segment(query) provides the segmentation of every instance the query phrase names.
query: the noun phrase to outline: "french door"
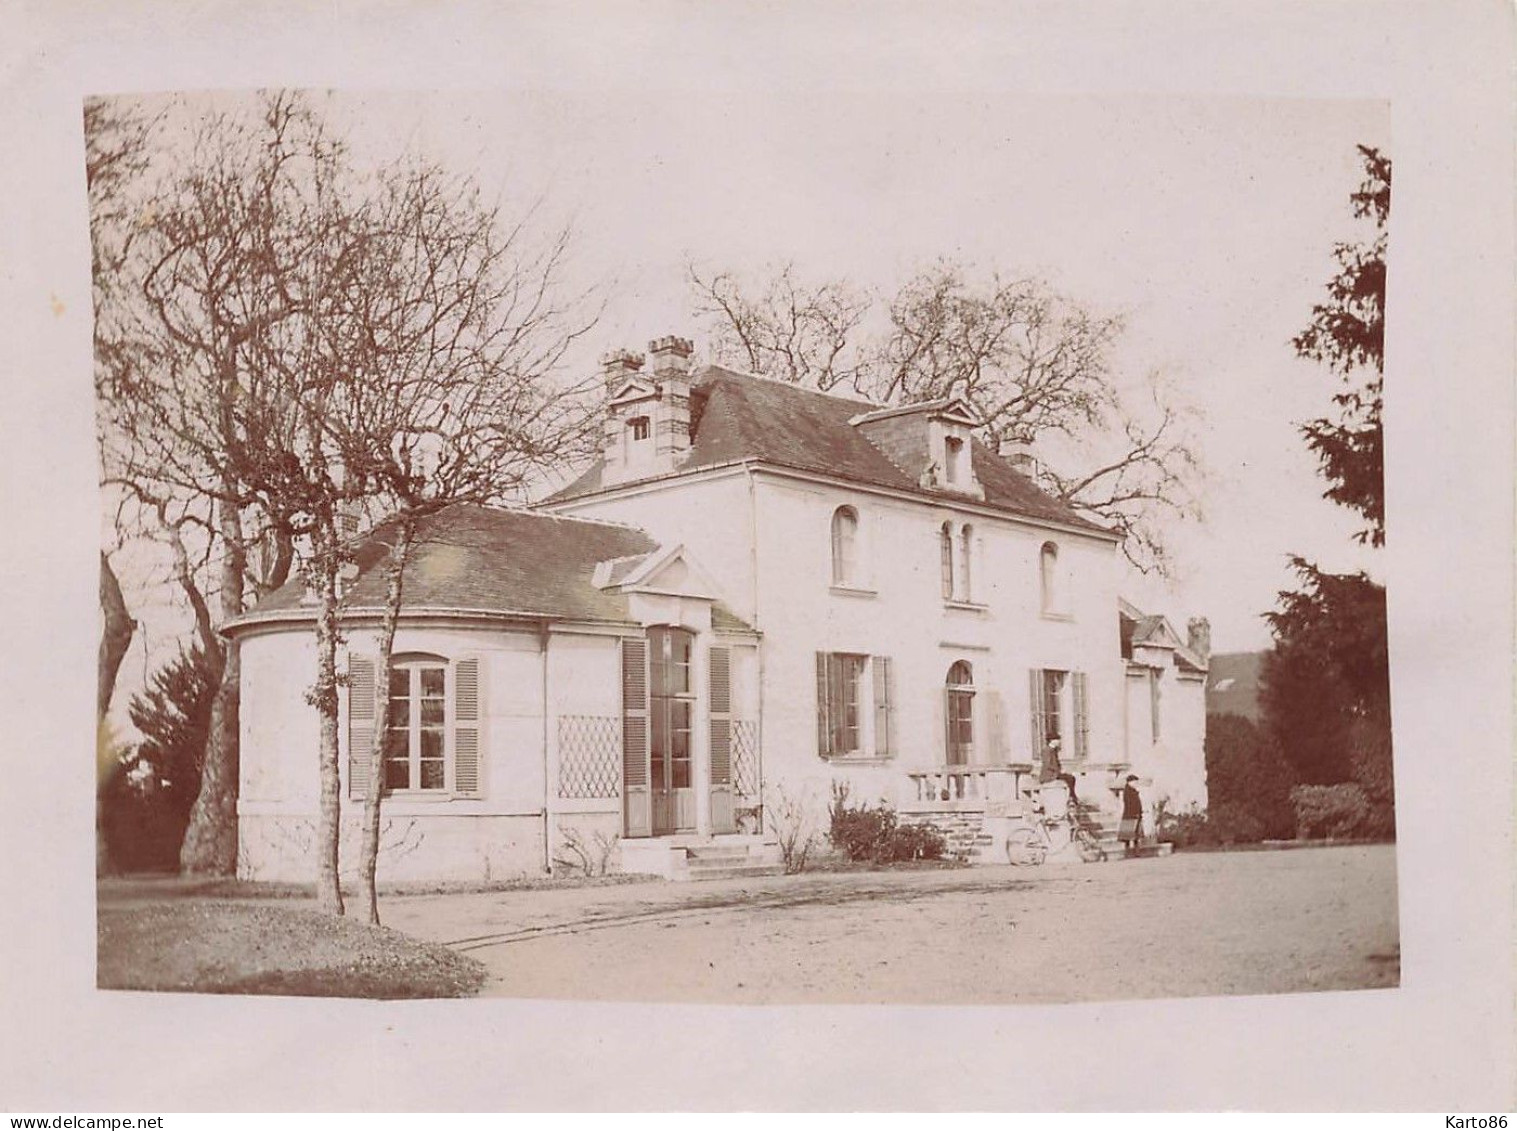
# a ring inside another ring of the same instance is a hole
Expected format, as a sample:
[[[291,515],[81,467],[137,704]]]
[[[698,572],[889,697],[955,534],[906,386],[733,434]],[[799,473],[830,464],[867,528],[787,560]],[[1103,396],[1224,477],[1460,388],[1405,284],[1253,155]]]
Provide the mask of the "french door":
[[[694,638],[690,632],[673,627],[651,627],[645,640],[626,639],[622,643],[624,734],[624,776],[625,836],[634,837],[693,831],[697,828],[692,735],[695,707],[692,665]]]
[[[649,769],[652,809],[652,832],[654,836],[696,829],[696,821],[691,739],[694,704],[692,676],[693,634],[677,628],[649,628],[650,691],[649,702],[650,728]]]

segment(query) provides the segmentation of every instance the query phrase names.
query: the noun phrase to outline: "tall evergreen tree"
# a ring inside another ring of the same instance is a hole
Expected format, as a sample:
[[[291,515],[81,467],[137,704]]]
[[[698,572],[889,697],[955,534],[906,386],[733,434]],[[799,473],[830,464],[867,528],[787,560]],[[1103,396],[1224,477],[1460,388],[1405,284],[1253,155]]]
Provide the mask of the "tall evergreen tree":
[[[1376,149],[1360,146],[1366,177],[1351,198],[1355,218],[1372,220],[1375,234],[1368,241],[1338,243],[1333,250],[1339,271],[1328,284],[1328,300],[1315,306],[1310,324],[1292,342],[1299,356],[1327,364],[1341,379],[1340,389],[1333,397],[1337,418],[1322,417],[1301,426],[1310,448],[1317,454],[1328,485],[1325,497],[1359,512],[1368,524],[1355,538],[1379,547],[1385,543],[1382,406],[1387,233],[1390,206],[1391,162]]]
[[[198,646],[180,653],[153,673],[147,688],[133,696],[127,712],[144,739],[117,764],[101,795],[102,825],[112,865],[122,870],[177,869],[191,810],[199,792],[213,703],[219,683],[220,662]]]
[[[1301,579],[1300,590],[1280,593],[1280,608],[1268,615],[1276,646],[1265,658],[1262,695],[1265,717],[1302,781],[1315,785],[1355,779],[1387,814],[1391,803],[1389,683],[1385,590],[1365,573],[1333,574],[1298,556],[1291,562]],[[1333,399],[1336,413],[1307,422],[1301,430],[1328,484],[1324,496],[1359,513],[1367,524],[1354,537],[1377,548],[1385,542],[1382,408],[1387,235],[1392,163],[1376,149],[1360,146],[1366,177],[1350,198],[1355,217],[1372,221],[1374,234],[1366,241],[1338,243],[1333,250],[1339,269],[1327,285],[1328,299],[1314,307],[1310,323],[1292,342],[1299,356],[1326,364],[1341,380]]]

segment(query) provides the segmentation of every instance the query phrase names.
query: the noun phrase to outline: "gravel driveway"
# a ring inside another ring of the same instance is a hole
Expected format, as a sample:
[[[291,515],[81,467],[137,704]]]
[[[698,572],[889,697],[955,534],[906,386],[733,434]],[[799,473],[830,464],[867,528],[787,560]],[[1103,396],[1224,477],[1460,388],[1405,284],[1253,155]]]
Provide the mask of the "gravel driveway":
[[[420,938],[446,943],[484,963],[490,971],[485,996],[766,1004],[813,1002],[954,1004],[1069,1001],[1393,987],[1400,976],[1394,846],[1378,845],[1255,852],[1197,854],[1101,864],[911,872],[823,874],[679,885],[660,882],[563,890],[389,897],[381,907],[386,924]]]

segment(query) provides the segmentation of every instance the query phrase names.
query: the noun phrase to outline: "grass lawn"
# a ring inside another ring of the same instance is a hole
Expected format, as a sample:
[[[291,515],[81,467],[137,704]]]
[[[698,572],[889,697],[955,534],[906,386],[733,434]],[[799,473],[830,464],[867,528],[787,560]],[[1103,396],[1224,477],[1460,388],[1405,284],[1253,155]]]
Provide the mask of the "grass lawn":
[[[401,933],[307,910],[274,905],[191,900],[170,903],[101,905],[98,910],[97,984],[103,989],[384,998],[431,998],[472,996],[486,977],[484,966],[443,946],[417,941]]]

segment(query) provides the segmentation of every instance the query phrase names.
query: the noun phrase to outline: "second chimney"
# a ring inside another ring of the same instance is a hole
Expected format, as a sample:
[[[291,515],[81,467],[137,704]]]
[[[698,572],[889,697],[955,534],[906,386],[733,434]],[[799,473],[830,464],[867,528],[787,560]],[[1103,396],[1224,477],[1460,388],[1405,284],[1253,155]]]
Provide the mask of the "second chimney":
[[[655,457],[673,457],[688,451],[691,445],[690,372],[694,346],[691,340],[671,335],[652,340],[648,347],[652,375],[658,386],[660,407],[655,424]]]
[[[1194,617],[1187,622],[1188,648],[1195,653],[1204,661],[1209,660],[1211,653],[1210,624],[1208,619],[1204,617]]]

